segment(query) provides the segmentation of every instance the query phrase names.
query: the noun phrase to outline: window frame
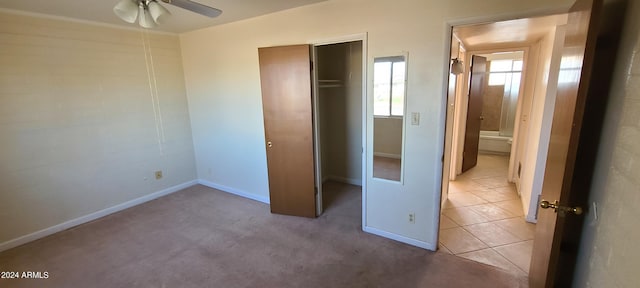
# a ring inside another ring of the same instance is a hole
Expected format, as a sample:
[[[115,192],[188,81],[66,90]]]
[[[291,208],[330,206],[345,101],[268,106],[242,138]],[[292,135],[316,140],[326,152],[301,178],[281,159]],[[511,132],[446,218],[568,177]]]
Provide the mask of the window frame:
[[[491,64],[489,66],[489,71],[487,71],[487,78],[488,76],[487,85],[490,86],[496,86],[505,85],[506,81],[506,75],[509,74],[521,73],[522,76],[523,70],[524,60],[522,59],[498,59],[496,60],[490,60],[490,63],[494,61],[511,61],[511,63],[510,70],[500,71],[493,71],[492,68],[493,68]],[[491,77],[498,74],[504,74],[504,79],[505,79],[502,84],[491,84]],[[519,70],[514,69],[515,64],[518,60],[519,61],[521,62]]]

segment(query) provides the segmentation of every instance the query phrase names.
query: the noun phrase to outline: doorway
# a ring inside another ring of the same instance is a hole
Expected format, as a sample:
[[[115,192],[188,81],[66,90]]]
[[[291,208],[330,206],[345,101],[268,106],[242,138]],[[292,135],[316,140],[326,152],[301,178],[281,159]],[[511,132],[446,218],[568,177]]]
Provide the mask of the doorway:
[[[450,77],[444,165],[439,250],[462,257],[502,268],[520,275],[528,275],[534,238],[538,196],[541,191],[541,185],[546,157],[546,145],[550,128],[548,100],[553,101],[559,68],[559,50],[562,45],[563,30],[562,25],[566,23],[566,14],[473,25],[457,26],[453,28],[451,59],[463,60],[464,72]],[[464,137],[471,108],[469,101],[472,65],[465,60],[474,56],[483,56],[487,61],[481,101],[480,132],[475,140],[479,151],[474,155],[465,151]],[[465,157],[474,157],[478,164],[466,169],[462,168]]]
[[[316,183],[318,191],[317,212],[319,216],[323,211],[342,204],[341,201],[354,198],[351,194],[358,193],[362,194],[363,174],[363,117],[364,81],[363,40],[314,45],[315,80],[314,97],[314,118],[316,165]]]

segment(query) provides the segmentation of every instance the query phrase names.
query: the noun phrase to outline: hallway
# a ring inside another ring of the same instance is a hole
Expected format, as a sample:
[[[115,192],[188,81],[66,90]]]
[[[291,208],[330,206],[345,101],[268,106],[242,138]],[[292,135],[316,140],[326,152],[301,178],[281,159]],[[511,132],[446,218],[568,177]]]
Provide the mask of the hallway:
[[[525,222],[521,202],[514,184],[508,182],[506,177],[508,168],[509,156],[481,154],[478,157],[478,165],[457,177],[456,181],[450,181],[448,199],[443,207],[440,225],[440,251],[498,267],[519,275],[528,275],[535,230],[535,224]]]

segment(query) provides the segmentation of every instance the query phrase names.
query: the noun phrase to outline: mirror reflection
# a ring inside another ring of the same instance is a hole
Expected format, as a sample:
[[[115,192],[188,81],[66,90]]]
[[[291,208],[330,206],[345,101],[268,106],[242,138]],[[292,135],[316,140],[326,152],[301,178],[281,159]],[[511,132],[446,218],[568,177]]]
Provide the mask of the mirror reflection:
[[[405,108],[406,73],[406,56],[393,56],[391,57],[377,57],[374,59],[373,86],[374,125],[373,160],[373,177],[396,181],[401,181],[403,138],[403,128]]]

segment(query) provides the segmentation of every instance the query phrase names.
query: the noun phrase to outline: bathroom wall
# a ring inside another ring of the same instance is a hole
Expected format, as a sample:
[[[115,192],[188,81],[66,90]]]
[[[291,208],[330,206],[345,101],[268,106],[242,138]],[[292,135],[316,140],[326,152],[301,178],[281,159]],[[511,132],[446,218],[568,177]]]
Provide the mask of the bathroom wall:
[[[483,91],[483,99],[482,114],[483,118],[480,129],[484,131],[500,131],[500,124],[503,101],[504,93],[504,85],[488,85],[489,81],[489,77],[485,77],[485,81]]]

